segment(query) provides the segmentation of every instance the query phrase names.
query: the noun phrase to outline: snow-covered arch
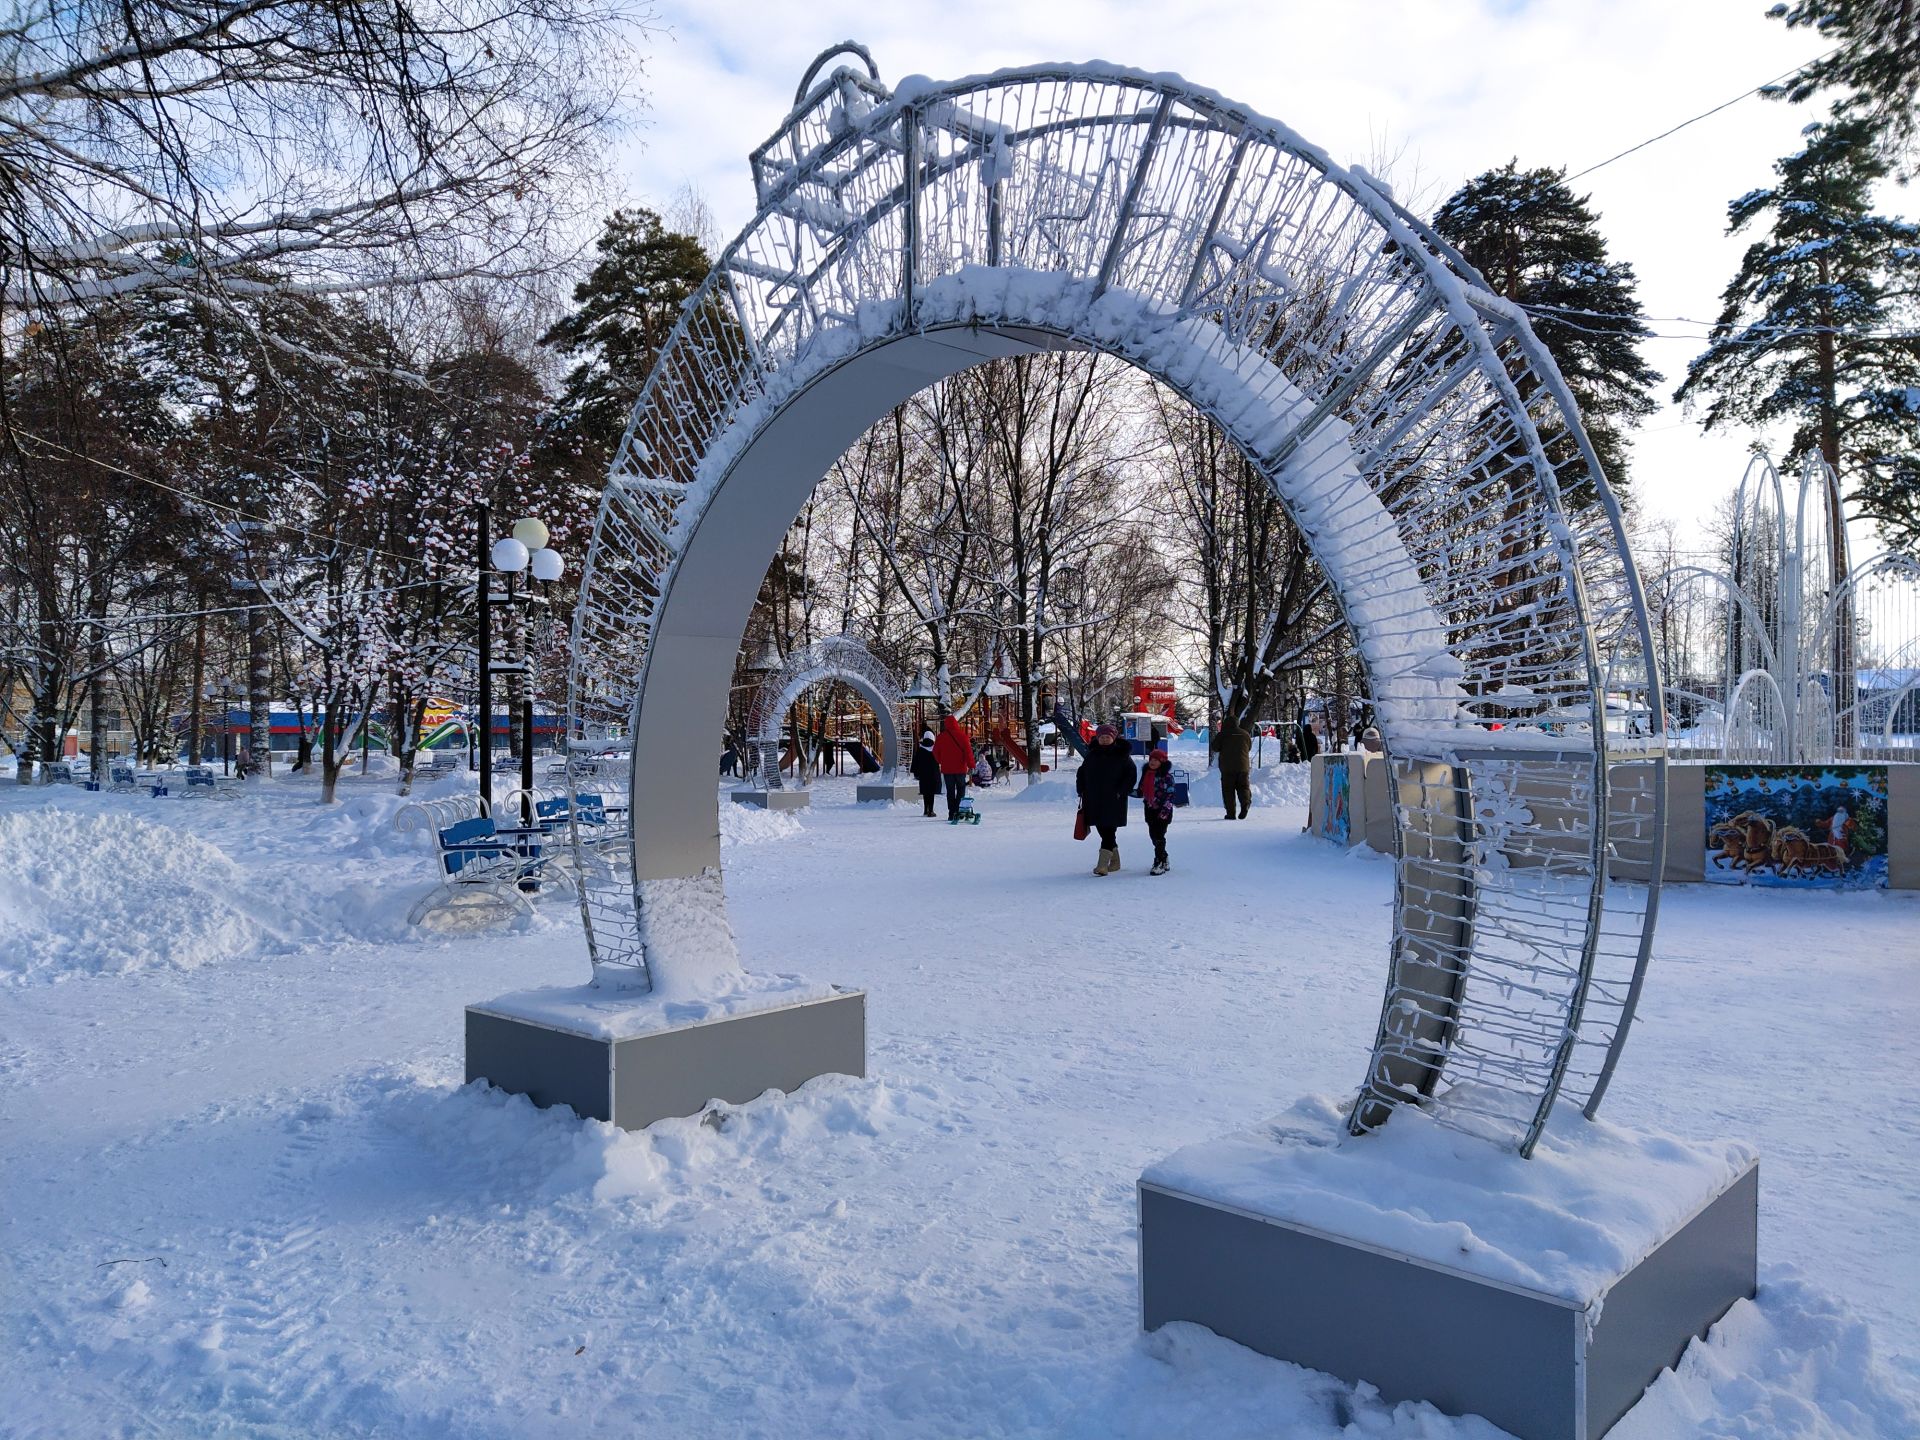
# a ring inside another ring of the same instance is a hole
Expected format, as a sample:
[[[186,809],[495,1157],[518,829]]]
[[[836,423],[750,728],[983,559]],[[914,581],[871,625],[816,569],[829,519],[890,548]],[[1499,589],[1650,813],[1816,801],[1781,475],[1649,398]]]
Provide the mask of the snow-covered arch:
[[[1652,933],[1653,890],[1608,888],[1609,853],[1624,847],[1660,875],[1664,785],[1656,773],[1650,813],[1608,818],[1606,737],[1491,728],[1502,690],[1604,715],[1603,656],[1653,652],[1618,513],[1560,378],[1523,317],[1363,172],[1343,169],[1281,125],[1176,78],[1099,65],[1031,67],[941,84],[914,78],[891,92],[863,69],[838,68],[813,85],[752,162],[761,208],[691,302],[648,382],[608,479],[576,614],[570,719],[582,747],[628,730],[638,757],[679,752],[716,729],[749,606],[786,528],[830,463],[893,404],[981,361],[1065,347],[1100,350],[1135,363],[1205,412],[1273,483],[1335,586],[1365,665],[1396,788],[1398,882],[1387,992],[1353,1126],[1367,1129],[1405,1099],[1431,1104],[1446,1121],[1529,1150],[1558,1094],[1597,1105],[1635,1006]],[[598,985],[677,990],[736,966],[720,880],[715,788],[700,768],[646,765],[632,883],[589,886],[582,900]]]
[[[827,637],[791,651],[778,671],[761,683],[750,712],[748,742],[761,751],[761,772],[769,788],[781,788],[783,782],[777,759],[784,717],[805,691],[818,684],[837,680],[855,692],[875,715],[881,737],[880,779],[893,780],[900,762],[899,712],[904,699],[897,678],[858,638],[843,635]]]

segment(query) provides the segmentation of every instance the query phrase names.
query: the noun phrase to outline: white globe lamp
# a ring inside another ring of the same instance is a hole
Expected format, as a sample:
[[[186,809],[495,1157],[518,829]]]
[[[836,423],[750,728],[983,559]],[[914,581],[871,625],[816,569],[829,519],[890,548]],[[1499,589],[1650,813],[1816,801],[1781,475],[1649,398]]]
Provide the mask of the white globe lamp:
[[[525,569],[529,562],[529,551],[527,545],[517,538],[507,537],[494,542],[490,552],[491,562],[496,570],[509,573],[517,573]]]

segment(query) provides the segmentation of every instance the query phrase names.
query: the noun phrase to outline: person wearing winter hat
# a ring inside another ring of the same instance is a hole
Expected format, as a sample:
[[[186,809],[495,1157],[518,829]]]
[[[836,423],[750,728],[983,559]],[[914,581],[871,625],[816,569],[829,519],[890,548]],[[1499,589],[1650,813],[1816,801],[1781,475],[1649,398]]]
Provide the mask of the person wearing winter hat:
[[[1157,876],[1167,873],[1169,866],[1166,838],[1175,808],[1172,768],[1166,748],[1156,748],[1147,758],[1141,773],[1138,792],[1142,800],[1148,833],[1154,846],[1154,861],[1149,874]]]
[[[926,730],[922,734],[910,762],[910,771],[918,784],[923,803],[923,817],[935,818],[934,802],[942,787],[941,768],[934,755],[935,737],[933,730]]]
[[[965,794],[969,776],[975,764],[975,757],[970,737],[955,716],[948,715],[942,720],[940,731],[933,745],[933,755],[944,785],[947,805],[947,817],[950,823],[958,823],[960,811],[960,801]]]
[[[1101,725],[1097,731],[1075,778],[1081,808],[1088,825],[1098,833],[1102,849],[1093,874],[1105,876],[1121,869],[1116,831],[1127,823],[1128,801],[1137,777],[1134,762],[1112,725]]]

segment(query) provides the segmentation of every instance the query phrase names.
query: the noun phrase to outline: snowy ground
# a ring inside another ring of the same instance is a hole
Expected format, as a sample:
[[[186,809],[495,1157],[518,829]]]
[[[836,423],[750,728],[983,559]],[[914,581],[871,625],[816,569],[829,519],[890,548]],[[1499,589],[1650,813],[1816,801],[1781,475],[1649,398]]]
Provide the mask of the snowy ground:
[[[1175,821],[1173,874],[1150,880],[1139,825],[1123,833],[1124,873],[1095,880],[1059,788],[1027,800],[989,791],[977,829],[847,803],[852,785],[829,784],[801,821],[728,815],[729,886],[743,949],[756,967],[868,987],[871,1074],[631,1136],[460,1085],[460,1006],[511,988],[585,978],[576,918],[556,901],[520,933],[450,942],[409,934],[401,917],[428,880],[428,857],[387,824],[398,801],[370,784],[327,813],[295,785],[232,803],[116,796],[0,791],[0,837],[16,867],[0,903],[0,1435],[74,1435],[1487,1436],[1497,1433],[1254,1355],[1191,1327],[1138,1335],[1132,1187],[1144,1164],[1358,1079],[1378,1009],[1392,865],[1302,838],[1304,783],[1295,773],[1267,783],[1253,821],[1228,826],[1199,804]],[[1617,1436],[1920,1435],[1920,1124],[1899,1060],[1920,1018],[1920,896],[1668,891],[1656,974],[1608,1112],[1615,1122],[1755,1141],[1763,1151],[1763,1288],[1654,1389]]]

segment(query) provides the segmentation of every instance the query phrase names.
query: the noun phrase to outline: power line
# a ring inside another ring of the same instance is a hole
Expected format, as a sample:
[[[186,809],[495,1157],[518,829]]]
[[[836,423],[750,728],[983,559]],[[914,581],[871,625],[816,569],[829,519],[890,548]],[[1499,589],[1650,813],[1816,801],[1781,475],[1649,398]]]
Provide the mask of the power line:
[[[1586,319],[1623,321],[1643,325],[1654,323],[1679,323],[1698,326],[1710,333],[1698,335],[1677,334],[1646,330],[1631,338],[1700,341],[1712,340],[1711,332],[1722,327],[1722,321],[1710,322],[1682,316],[1657,317],[1625,312],[1603,312],[1563,306],[1521,303],[1519,307],[1538,318],[1598,335],[1617,333],[1582,324],[1567,317],[1576,316]],[[1728,330],[1744,335],[1765,332],[1767,340],[1742,341],[1737,343],[1766,343],[1772,339],[1825,335],[1857,339],[1902,340],[1920,338],[1920,331],[1894,330],[1881,331],[1843,326],[1786,325],[1756,323],[1727,325]],[[1734,343],[1731,337],[1718,343]]]
[[[1836,46],[1825,54],[1808,61],[1798,63],[1788,69],[1713,107],[1587,168],[1565,178],[1564,183],[1570,183],[1654,144],[1751,96],[1815,63],[1837,53],[1841,47]]]
[[[104,628],[119,628],[140,623],[244,614],[257,610],[273,610],[279,608],[279,601],[262,601],[248,604],[166,612],[142,612],[95,617],[89,616],[77,617],[71,622],[77,626]],[[431,579],[354,591],[352,600],[461,583],[437,579]],[[30,623],[12,622],[15,628],[23,630],[32,628]]]

